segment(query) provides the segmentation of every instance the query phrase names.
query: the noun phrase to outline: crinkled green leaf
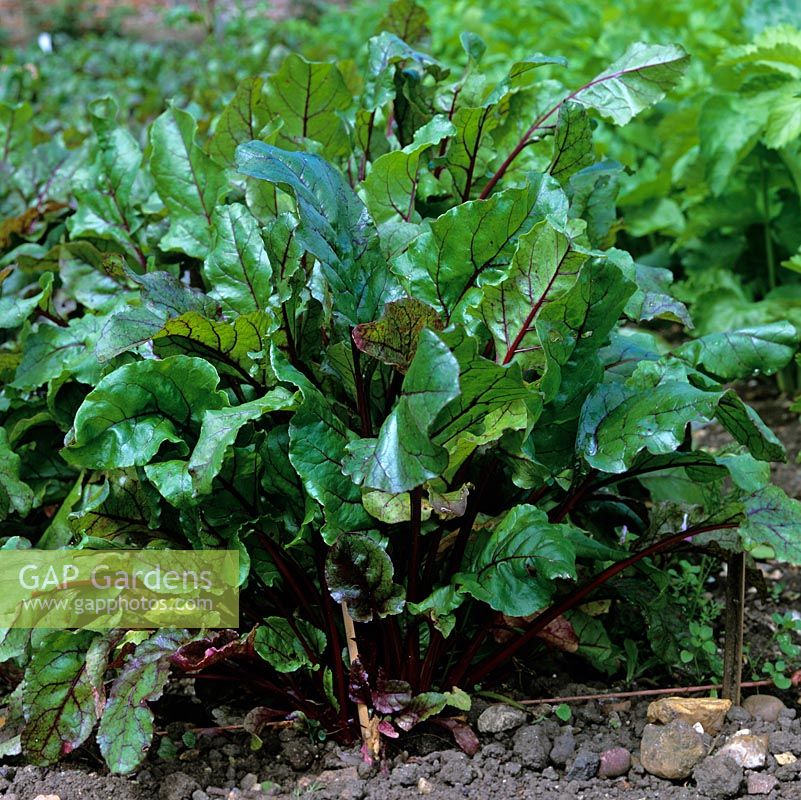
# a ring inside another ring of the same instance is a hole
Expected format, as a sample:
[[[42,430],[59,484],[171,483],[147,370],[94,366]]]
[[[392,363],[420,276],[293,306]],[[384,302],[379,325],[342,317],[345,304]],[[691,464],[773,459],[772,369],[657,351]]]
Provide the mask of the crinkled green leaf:
[[[417,352],[404,379],[400,399],[382,426],[377,439],[361,439],[346,446],[349,456],[345,463],[345,471],[359,484],[393,494],[407,491],[440,474],[448,464],[448,453],[443,447],[433,442],[430,433],[431,426],[438,413],[459,394],[459,366],[456,359],[441,339],[430,330],[424,329],[420,335]]]
[[[53,290],[54,278],[52,272],[46,272],[39,278],[38,283],[39,292],[31,295],[29,291],[25,291],[24,296],[9,294],[0,295],[0,329],[18,327],[38,308],[46,308]]]
[[[203,269],[206,279],[211,287],[210,296],[220,301],[226,310],[242,314],[267,309],[272,295],[272,269],[257,221],[245,206],[236,203],[215,208],[211,220],[212,227],[211,248],[206,256]]]
[[[393,582],[394,572],[392,563],[386,552],[372,539],[366,535],[345,533],[339,536],[329,551],[326,561],[325,576],[329,592],[335,601],[347,603],[348,611],[353,619],[360,622],[370,622],[375,615],[382,617],[401,613],[405,604],[403,587]]]
[[[563,185],[576,172],[592,164],[594,160],[591,123],[585,109],[579,104],[569,100],[560,107],[554,136],[553,155],[548,171]]]
[[[386,31],[397,36],[404,41],[414,44],[429,35],[428,26],[429,17],[427,11],[413,0],[393,0],[379,24],[377,30]]]
[[[208,319],[195,312],[189,312],[167,321],[162,329],[152,336],[154,350],[161,357],[183,354],[196,356],[214,362],[220,375],[229,375],[241,382],[253,383],[253,375],[259,362],[259,353],[265,350],[269,333],[273,325],[273,319],[268,313],[256,312],[235,317],[231,323]]]
[[[392,268],[412,296],[435,307],[442,313],[446,321],[460,321],[466,309],[479,303],[484,286],[499,283],[507,272],[512,253],[519,238],[537,223],[547,218],[564,221],[567,209],[565,196],[550,176],[542,176],[521,188],[514,188],[492,195],[489,199],[461,204],[434,220],[426,231],[414,240],[407,251],[393,262]]]
[[[101,370],[93,350],[100,334],[100,320],[91,314],[70,321],[66,328],[41,322],[35,329],[28,329],[23,334],[23,355],[11,385],[23,391],[30,391],[65,373],[70,377],[82,383],[93,385],[101,378]]]
[[[202,259],[210,252],[212,214],[216,203],[227,183],[224,170],[210,159],[195,141],[197,125],[191,114],[175,106],[171,107],[155,120],[150,129],[150,144],[152,149],[150,167],[158,193],[170,213],[170,228],[162,238],[160,245],[164,250],[181,252],[189,256]]]
[[[334,312],[351,325],[375,320],[383,306],[399,294],[381,253],[375,227],[364,206],[339,173],[320,157],[304,153],[287,152],[260,142],[251,142],[237,148],[237,165],[241,172],[286,188],[295,195],[301,223],[296,234],[297,241],[318,259],[331,292]]]
[[[478,180],[484,177],[489,162],[493,157],[491,133],[497,126],[499,121],[493,105],[474,107],[463,106],[457,109],[452,119],[456,133],[450,138],[446,157],[448,169],[453,178],[455,188],[461,200],[469,200],[472,188]]]
[[[291,624],[287,619],[270,615],[258,626],[253,642],[253,646],[257,654],[279,672],[286,673],[294,672],[303,667],[314,666],[310,656],[316,658],[325,648],[326,641],[323,633],[312,625],[302,620],[293,620]],[[303,638],[303,642],[297,637],[296,630]],[[307,652],[304,642],[311,652]]]
[[[108,640],[88,631],[62,631],[50,635],[40,648],[36,648],[26,670],[23,692],[23,705],[26,723],[22,733],[22,746],[26,757],[31,763],[43,765],[54,763],[70,753],[88,738],[102,712],[105,700],[104,676],[109,646]]]
[[[201,494],[210,494],[212,487],[212,482],[219,472],[228,449],[234,442],[242,426],[270,412],[281,410],[292,410],[296,395],[279,386],[262,397],[233,407],[225,407],[205,411],[198,440],[189,460],[189,469],[195,490]]]
[[[348,149],[348,137],[341,113],[352,103],[352,97],[337,66],[326,62],[309,62],[298,54],[290,53],[285,59],[278,71],[269,77],[267,84],[267,106],[272,119],[281,119],[283,123],[278,132],[276,143],[279,147],[292,150],[302,149],[304,139],[311,139],[323,145],[323,153],[328,159],[343,155]]]
[[[679,83],[689,63],[689,56],[680,45],[656,45],[639,42],[630,46],[623,56],[598,75],[583,88],[572,95],[573,100],[597,111],[604,117],[619,125],[624,125],[640,112],[663,98],[668,91]]]
[[[554,579],[559,578],[576,579],[575,550],[568,536],[571,525],[550,523],[545,512],[531,505],[520,505],[511,509],[491,532],[479,532],[465,554],[462,572],[454,577],[454,581],[463,591],[488,604],[494,609],[510,616],[528,616],[546,606],[555,592]]]
[[[258,138],[270,119],[270,114],[266,104],[266,96],[264,90],[264,81],[260,76],[246,78],[239,83],[233,97],[224,108],[217,121],[212,138],[209,143],[209,154],[220,166],[235,167],[235,150],[238,145]]]
[[[303,403],[293,416],[289,429],[289,458],[309,495],[323,507],[326,519],[327,535],[341,531],[368,530],[373,527],[373,522],[361,503],[361,490],[341,472],[348,442],[355,440],[357,436],[339,419],[328,401],[308,380],[273,351],[273,367],[279,379],[297,386],[303,395]]]
[[[112,684],[97,735],[97,740],[104,760],[112,772],[126,774],[134,771],[144,760],[151,745],[154,731],[153,716],[149,703],[159,699],[168,679],[171,665],[170,658],[178,648],[191,640],[192,636],[186,631],[161,630],[139,644],[124,664],[120,673]]]
[[[420,215],[416,208],[416,194],[419,181],[420,159],[424,152],[455,132],[454,126],[444,116],[437,116],[417,131],[413,142],[402,149],[386,153],[375,160],[363,184],[365,202],[378,228],[383,251],[389,255],[399,253],[419,232]]]
[[[125,365],[106,376],[86,398],[77,412],[64,454],[69,463],[92,468],[125,467],[148,464],[164,442],[178,443],[186,452],[186,439],[196,434],[205,410],[221,408],[228,404],[227,396],[216,388],[220,378],[213,366],[202,359],[178,355],[159,361],[141,361]]]
[[[144,267],[144,258],[135,235],[142,223],[141,217],[132,206],[135,201],[145,201],[149,188],[140,173],[143,157],[140,147],[129,131],[116,124],[117,104],[111,97],[105,97],[94,101],[88,106],[97,141],[93,162],[75,173],[74,190],[78,203],[77,212],[69,219],[69,228],[73,237],[90,236],[113,241],[119,244],[138,261],[140,267]]]
[[[0,520],[5,520],[13,512],[23,517],[30,511],[34,498],[33,492],[29,486],[20,479],[21,458],[10,449],[8,434],[5,428],[0,427]]]
[[[546,304],[559,297],[575,281],[580,267],[588,255],[575,249],[569,234],[558,229],[544,219],[520,237],[506,280],[485,288],[482,302],[476,312],[492,334],[497,359],[505,365],[515,358],[525,365],[542,365],[544,360],[534,322]]]
[[[375,322],[363,323],[353,328],[353,339],[359,350],[380,361],[396,368],[403,373],[407,372],[416,352],[419,335],[423,328],[434,330],[442,330],[442,324],[435,310],[414,298],[406,298],[388,303],[381,318]]]
[[[370,490],[363,493],[362,498],[363,505],[370,515],[388,524],[397,524],[411,519],[411,502],[409,493],[392,494],[375,490]],[[424,503],[421,509],[421,516],[422,520],[430,519],[432,508]]]
[[[773,550],[777,559],[790,564],[801,564],[801,501],[789,498],[779,486],[767,486],[745,498],[746,520],[738,529],[746,550],[751,550],[760,545],[769,545]]]
[[[717,418],[738,441],[747,446],[755,457],[761,460],[779,460],[784,458],[784,449],[753,411],[747,408],[733,392],[704,391],[689,384],[667,379],[657,385],[638,390],[616,383],[601,384],[588,398],[582,412],[576,446],[590,466],[606,472],[621,473],[629,467],[638,453],[645,450],[653,454],[664,454],[677,449],[683,441],[686,425],[694,421],[707,421]]]
[[[788,322],[784,321],[756,327],[711,334],[685,343],[673,351],[676,356],[724,381],[748,378],[759,372],[769,376],[789,364],[798,347],[800,335],[797,329]]]

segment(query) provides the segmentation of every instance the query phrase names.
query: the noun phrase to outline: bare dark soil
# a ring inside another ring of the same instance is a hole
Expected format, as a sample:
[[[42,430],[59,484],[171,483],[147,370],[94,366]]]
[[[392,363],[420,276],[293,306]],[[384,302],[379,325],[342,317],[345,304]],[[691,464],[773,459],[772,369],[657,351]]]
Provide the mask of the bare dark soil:
[[[465,755],[437,728],[410,735],[388,750],[385,762],[378,768],[364,764],[357,749],[343,749],[332,741],[321,742],[312,731],[302,727],[275,729],[265,734],[262,749],[251,751],[248,736],[236,730],[220,731],[182,743],[182,735],[219,703],[218,725],[235,724],[247,708],[225,708],[236,695],[194,696],[191,692],[166,698],[157,706],[166,735],[176,746],[173,753],[154,747],[143,769],[129,778],[109,776],[97,756],[85,748],[59,768],[38,768],[12,760],[0,767],[0,796],[8,800],[95,800],[256,800],[260,798],[334,800],[406,800],[410,798],[504,800],[716,800],[755,795],[774,800],[801,799],[801,719],[797,718],[800,691],[794,688],[785,693],[763,689],[782,699],[785,707],[773,723],[754,719],[741,706],[730,709],[723,729],[716,736],[702,735],[706,755],[686,779],[669,781],[647,773],[640,763],[640,746],[650,698],[572,703],[572,718],[566,723],[555,718],[552,705],[532,708],[506,731],[481,734],[481,747],[473,758]],[[754,589],[749,595],[746,641],[753,655],[771,646],[771,612],[794,611],[801,596],[801,572],[768,564],[764,572],[770,592],[761,600]],[[741,388],[789,450],[788,464],[775,467],[774,477],[792,496],[801,497],[801,473],[795,463],[801,444],[801,424],[769,387],[756,383]],[[585,674],[569,674],[566,662],[531,665],[521,660],[514,684],[497,688],[522,698],[521,688],[567,695],[612,691],[612,687]],[[743,769],[727,758],[713,757],[728,736],[745,729],[768,738],[766,763],[758,769]],[[598,777],[598,757],[614,748],[624,748],[631,756],[631,767],[615,778]],[[712,426],[695,432],[700,443],[713,447],[723,443],[726,436]],[[489,703],[478,697],[468,717],[473,725]],[[639,687],[616,685],[618,691],[643,688]]]

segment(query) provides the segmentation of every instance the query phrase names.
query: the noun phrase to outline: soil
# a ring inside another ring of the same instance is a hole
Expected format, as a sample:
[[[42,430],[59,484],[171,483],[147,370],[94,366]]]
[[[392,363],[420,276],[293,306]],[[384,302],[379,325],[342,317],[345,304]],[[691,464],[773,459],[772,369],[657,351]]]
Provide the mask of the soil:
[[[528,706],[503,732],[480,734],[480,750],[471,758],[453,746],[453,741],[434,727],[390,743],[383,764],[372,767],[364,763],[357,748],[348,749],[316,738],[314,730],[301,726],[270,729],[260,749],[252,751],[248,734],[222,728],[241,721],[243,709],[222,707],[212,710],[219,729],[184,739],[184,733],[209,717],[210,707],[226,701],[226,695],[198,698],[185,681],[157,705],[157,722],[164,727],[161,747],[152,749],[141,771],[130,777],[109,776],[97,755],[84,747],[58,768],[40,768],[10,759],[0,769],[0,798],[11,800],[147,800],[256,800],[260,798],[326,800],[404,800],[409,798],[507,800],[710,800],[757,795],[773,800],[801,799],[801,720],[797,716],[800,690],[770,691],[785,703],[775,722],[754,719],[740,706],[731,708],[718,735],[702,735],[706,755],[686,779],[667,781],[648,773],[640,762],[640,746],[650,697],[570,703],[572,716],[566,723],[556,718],[553,705]],[[793,496],[801,497],[801,473],[794,463],[801,447],[801,425],[786,403],[767,386],[756,382],[739,388],[786,445],[789,463],[775,467],[773,478]],[[770,591],[760,599],[754,589],[749,596],[746,641],[753,652],[765,647],[771,638],[771,612],[793,611],[801,594],[801,571],[769,564],[763,571]],[[743,770],[728,758],[712,757],[728,737],[744,729],[768,737],[768,753],[763,768]],[[538,674],[517,682],[517,688],[498,687],[500,691],[520,696],[519,687],[526,684],[533,691],[557,691],[561,696],[609,692],[609,685],[582,677],[584,684],[568,683],[570,676],[547,673],[538,663]],[[621,747],[631,756],[631,767],[615,778],[597,777],[599,755]],[[725,442],[726,435],[711,425],[694,433],[698,442],[713,448]],[[489,702],[476,697],[468,720],[474,728]],[[168,740],[175,744],[171,753],[163,744]],[[621,685],[619,691],[639,688]]]

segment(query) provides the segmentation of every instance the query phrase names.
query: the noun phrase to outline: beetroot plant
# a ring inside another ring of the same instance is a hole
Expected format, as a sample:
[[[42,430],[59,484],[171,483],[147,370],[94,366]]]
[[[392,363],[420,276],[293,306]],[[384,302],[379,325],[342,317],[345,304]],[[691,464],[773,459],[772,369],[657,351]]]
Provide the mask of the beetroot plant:
[[[468,750],[476,741],[460,717],[474,688],[509,668],[516,653],[546,646],[576,654],[609,676],[619,667],[625,637],[677,666],[683,623],[664,603],[666,575],[652,557],[679,546],[801,560],[800,507],[769,483],[769,461],[784,459],[784,448],[753,410],[722,382],[787,365],[799,343],[795,327],[778,324],[670,345],[659,332],[690,323],[685,307],[671,296],[669,272],[636,263],[615,245],[618,164],[596,160],[591,136],[598,117],[618,126],[661,99],[680,79],[688,58],[679,46],[635,44],[595,79],[575,88],[559,82],[563,59],[537,54],[511,65],[497,85],[481,75],[482,41],[464,36],[466,66],[458,74],[419,49],[426,34],[421,10],[401,0],[358,62],[312,63],[289,53],[272,73],[245,79],[220,114],[170,106],[141,137],[119,122],[114,100],[100,97],[87,107],[92,130],[83,141],[33,133],[23,107],[0,114],[0,150],[9,180],[0,191],[0,326],[0,457],[2,548],[222,548],[240,552],[242,630],[62,631],[8,629],[0,637],[0,655],[12,686],[1,752],[48,764],[82,745],[93,733],[112,771],[136,770],[154,737],[153,709],[172,671],[242,681],[262,698],[248,730],[299,711],[333,736],[366,737],[368,750],[428,719],[448,728]],[[692,448],[690,427],[714,420],[731,435],[731,445],[713,454]],[[589,598],[628,613],[590,614]]]

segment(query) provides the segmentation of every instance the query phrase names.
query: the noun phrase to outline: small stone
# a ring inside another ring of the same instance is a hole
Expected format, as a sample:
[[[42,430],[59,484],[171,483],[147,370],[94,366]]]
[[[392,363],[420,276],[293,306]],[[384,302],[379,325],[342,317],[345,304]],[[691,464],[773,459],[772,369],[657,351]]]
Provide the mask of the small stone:
[[[526,711],[501,703],[488,706],[480,715],[477,722],[478,732],[483,733],[500,733],[518,728],[526,722],[527,716]]]
[[[438,776],[440,780],[451,785],[458,786],[469,784],[475,778],[475,771],[468,758],[464,753],[453,751],[446,751],[442,753],[442,762]]]
[[[420,776],[420,769],[419,765],[406,763],[399,766],[392,770],[390,778],[391,784],[399,786],[412,786],[418,783],[418,779]]]
[[[61,800],[60,795],[53,794],[43,795],[45,794],[39,794],[32,800]]]
[[[688,777],[697,763],[705,756],[706,752],[702,736],[695,731],[690,724],[681,719],[677,719],[664,726],[649,724],[644,727],[641,743],[640,758],[643,768],[650,773],[669,780],[676,780]]]
[[[751,773],[747,779],[747,793],[750,795],[767,795],[779,784],[779,780],[774,775],[762,773]]]
[[[180,772],[174,772],[164,777],[161,782],[159,788],[159,795],[160,800],[190,800],[194,791],[201,788],[196,780],[187,774]]]
[[[756,718],[768,722],[775,722],[786,708],[785,704],[778,698],[770,695],[760,694],[748,696],[743,702],[743,708]]]
[[[237,786],[229,790],[226,796],[226,800],[241,800],[242,794],[241,790]]]
[[[747,769],[757,769],[765,766],[768,750],[768,735],[755,735],[740,731],[728,739],[718,752],[719,755],[726,755],[741,766]]]
[[[575,740],[572,728],[568,727],[563,729],[555,738],[549,756],[552,763],[557,766],[563,767],[574,757],[575,751]]]
[[[573,763],[567,771],[565,776],[567,781],[574,780],[590,780],[596,775],[599,765],[599,758],[598,754],[585,748],[581,748],[578,753]]]
[[[204,790],[199,789],[192,792],[192,800],[209,800],[209,796]]]
[[[626,774],[631,767],[631,754],[625,747],[614,747],[601,753],[598,771],[598,777],[603,778],[615,778]]]
[[[743,778],[743,768],[733,760],[727,756],[721,754],[706,758],[695,767],[693,774],[698,790],[706,796],[716,800],[735,797],[739,794]]]
[[[549,766],[544,770],[542,772],[542,778],[546,780],[557,781],[559,780],[559,775],[553,767]]]
[[[535,770],[542,770],[547,766],[551,747],[551,742],[544,727],[539,723],[538,725],[527,725],[517,730],[513,737],[513,751],[518,760],[525,766]]]
[[[427,795],[432,793],[433,789],[433,785],[428,779],[424,777],[420,777],[417,784],[418,793],[422,795]]]
[[[206,789],[206,793],[211,796],[220,796],[225,797],[227,794],[227,790],[214,786],[208,786]]]
[[[247,773],[240,782],[240,788],[244,791],[249,791],[255,788],[259,782],[258,776],[253,773]]]
[[[797,760],[795,755],[790,752],[783,752],[781,753],[774,754],[774,758],[779,766],[785,766],[793,763]]]
[[[724,722],[726,715],[732,704],[730,700],[707,698],[667,697],[651,703],[648,707],[647,716],[649,722],[659,722],[666,724],[676,719],[682,719],[691,724],[700,723],[706,733],[715,733],[719,732]]]
[[[729,710],[727,714],[727,719],[732,722],[739,724],[747,722],[751,719],[751,714],[741,706],[733,705]]]

